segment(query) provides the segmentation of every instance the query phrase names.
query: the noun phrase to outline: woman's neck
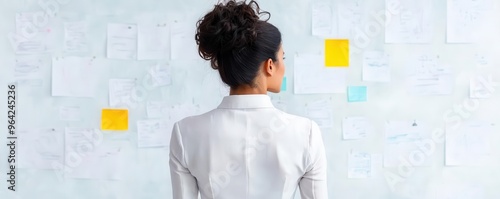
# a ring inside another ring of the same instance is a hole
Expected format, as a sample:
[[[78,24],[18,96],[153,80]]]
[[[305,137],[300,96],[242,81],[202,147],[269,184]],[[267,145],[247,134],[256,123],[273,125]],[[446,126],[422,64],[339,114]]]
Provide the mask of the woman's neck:
[[[261,94],[267,94],[267,90],[260,87],[261,86],[253,87],[246,85],[242,85],[235,89],[230,89],[230,95],[244,95]]]

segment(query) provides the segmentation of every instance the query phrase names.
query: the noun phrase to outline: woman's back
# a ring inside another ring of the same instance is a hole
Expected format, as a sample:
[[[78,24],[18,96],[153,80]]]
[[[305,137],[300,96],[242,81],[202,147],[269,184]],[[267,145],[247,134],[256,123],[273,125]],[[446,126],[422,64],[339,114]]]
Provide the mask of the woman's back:
[[[304,198],[326,198],[326,161],[321,134],[316,124],[308,119],[284,113],[273,107],[269,97],[265,95],[239,95],[225,97],[218,108],[202,115],[190,117],[180,121],[175,125],[171,142],[171,174],[176,199],[187,198],[196,198],[197,192],[201,193],[202,198],[239,199],[273,199],[292,198],[299,183]]]

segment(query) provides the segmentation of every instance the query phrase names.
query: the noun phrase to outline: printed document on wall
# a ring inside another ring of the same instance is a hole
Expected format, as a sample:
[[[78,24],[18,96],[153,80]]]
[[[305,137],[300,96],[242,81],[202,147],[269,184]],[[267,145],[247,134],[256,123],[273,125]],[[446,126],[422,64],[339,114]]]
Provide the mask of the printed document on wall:
[[[123,154],[124,149],[127,144],[127,141],[103,141],[102,132],[96,129],[88,128],[66,128],[65,133],[65,172],[65,177],[71,178],[88,179],[117,180],[123,179],[124,173],[123,167],[125,164]]]
[[[169,145],[170,138],[172,129],[167,129],[169,128],[168,121],[159,119],[157,120],[142,120],[137,122],[138,142],[138,148],[149,147],[164,147]]]
[[[333,29],[332,18],[332,7],[330,3],[326,2],[317,2],[312,5],[312,35],[316,36],[327,37],[331,36],[332,34]]]
[[[57,163],[62,165],[64,162],[64,129],[44,128],[39,129],[17,130],[19,147],[18,155],[18,168],[41,169],[56,169],[53,165],[53,163]]]
[[[136,84],[136,80],[134,79],[110,79],[109,82],[109,103],[110,107],[131,107],[138,103],[133,100],[132,101],[133,93],[135,90]]]
[[[417,1],[413,0],[386,0],[386,12],[384,13],[391,15],[387,19],[386,24],[385,39],[386,43],[430,43],[432,39],[432,35],[433,31],[432,26],[434,21],[432,12],[433,8],[431,4],[435,1],[429,0],[421,0]]]
[[[411,94],[419,96],[440,95],[448,95],[452,94],[453,90],[454,81],[452,72],[451,67],[443,63],[441,63],[438,55],[430,55],[424,54],[422,55],[417,55],[409,60],[410,62],[407,69],[407,87]]]
[[[94,97],[97,84],[97,78],[100,77],[96,75],[95,59],[88,57],[56,57],[52,59],[52,96],[79,97]]]
[[[324,66],[324,59],[322,55],[310,54],[302,54],[298,55],[295,55],[294,64],[294,75],[295,79],[294,84],[294,94],[317,94],[340,93],[346,93],[347,68],[332,68]]]
[[[384,157],[384,167],[397,167],[406,164],[416,166],[430,166],[432,158],[427,156],[423,153],[413,153],[416,151],[425,150],[421,148],[426,146],[431,139],[431,129],[425,124],[419,121],[387,121],[386,123]]]
[[[16,32],[8,35],[10,42],[13,47],[16,54],[34,54],[47,53],[52,49],[51,42],[52,31],[50,26],[45,26],[40,27],[36,26],[37,22],[34,21],[35,17],[37,13],[33,12],[23,12],[21,13],[16,13]]]
[[[446,155],[446,165],[455,166],[459,165],[468,166],[487,166],[493,164],[493,160],[497,157],[493,155],[492,146],[496,144],[492,142],[495,131],[495,124],[483,121],[468,121],[461,124],[462,125],[458,128],[451,126],[447,126],[446,131]]]
[[[170,45],[169,41],[170,37],[170,30],[166,24],[149,24],[143,23],[138,25],[138,60],[165,60],[169,59],[170,55]]]
[[[171,60],[189,60],[198,59],[199,57],[198,50],[197,52],[198,47],[194,38],[195,30],[195,26],[190,23],[184,22],[176,22],[171,25],[171,43],[170,49],[171,55]]]
[[[310,118],[317,123],[320,128],[332,128],[333,126],[333,104],[330,100],[326,99],[321,99],[323,100],[319,100],[311,102],[306,104],[306,109],[307,117]]]
[[[348,155],[348,178],[370,178],[372,175],[372,155],[369,153],[363,152],[359,152],[351,150]]]
[[[343,139],[347,140],[352,139],[360,139],[367,138],[370,132],[372,132],[372,126],[366,117],[344,117],[342,121],[342,127]]]
[[[447,43],[472,43],[484,37],[485,33],[491,30],[491,24],[494,22],[491,10],[494,8],[494,2],[491,0],[447,0]]]
[[[107,31],[108,31],[107,36],[107,57],[111,59],[134,60],[137,58],[137,42],[138,36],[137,25],[133,24],[108,24]]]
[[[363,64],[362,75],[363,81],[382,82],[391,82],[391,69],[389,63],[389,55],[388,55],[381,51],[368,51],[363,54]]]
[[[365,8],[366,2],[361,0],[339,0],[338,3],[338,10],[336,11],[338,19],[338,33],[337,37],[342,38],[355,39],[355,36],[360,35],[362,31],[366,31],[365,27],[363,26],[364,18],[365,17],[364,13],[366,13]],[[379,26],[378,22],[376,26]],[[379,29],[383,29],[380,26]]]
[[[83,21],[79,22],[68,22],[64,24],[64,50],[71,53],[78,52],[85,52],[89,51],[89,46],[87,34],[88,34],[87,27],[87,23]]]

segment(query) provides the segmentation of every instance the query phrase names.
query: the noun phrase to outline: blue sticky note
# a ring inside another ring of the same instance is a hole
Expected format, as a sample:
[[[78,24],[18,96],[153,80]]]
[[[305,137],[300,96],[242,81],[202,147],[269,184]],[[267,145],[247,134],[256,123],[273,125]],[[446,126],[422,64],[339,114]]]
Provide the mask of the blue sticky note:
[[[363,102],[367,101],[367,87],[365,86],[349,86],[348,89],[348,102]]]
[[[287,84],[286,77],[283,77],[282,83],[281,86],[281,91],[286,91],[287,87]]]

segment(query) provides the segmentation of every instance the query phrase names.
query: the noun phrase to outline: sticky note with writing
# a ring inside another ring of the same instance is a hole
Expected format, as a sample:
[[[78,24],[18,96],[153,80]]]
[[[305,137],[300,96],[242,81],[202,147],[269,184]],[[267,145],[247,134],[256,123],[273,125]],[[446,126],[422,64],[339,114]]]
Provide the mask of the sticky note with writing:
[[[348,67],[349,65],[349,40],[345,39],[326,39],[325,42],[325,66],[330,67]]]
[[[126,109],[102,109],[101,122],[101,130],[107,130],[124,131],[128,130],[128,110]]]

